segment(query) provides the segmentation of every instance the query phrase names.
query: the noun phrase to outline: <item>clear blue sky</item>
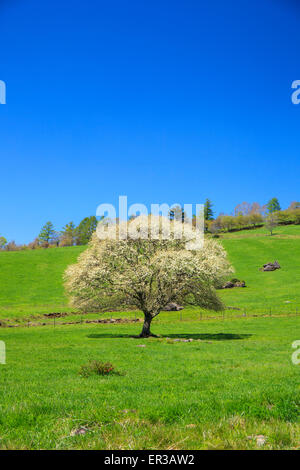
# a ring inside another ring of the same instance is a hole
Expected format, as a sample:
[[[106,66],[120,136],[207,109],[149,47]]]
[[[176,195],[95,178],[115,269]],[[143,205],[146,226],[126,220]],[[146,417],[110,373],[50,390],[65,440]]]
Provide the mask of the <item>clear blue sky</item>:
[[[118,195],[128,195],[129,203],[202,203],[207,196],[213,201],[215,211],[230,213],[236,204],[244,201],[264,203],[275,195],[284,208],[293,200],[299,200],[299,160],[300,107],[291,103],[291,82],[300,78],[300,10],[295,0],[219,0],[211,2],[196,0],[107,1],[49,0],[0,0],[0,78],[7,84],[7,105],[0,105],[1,197],[0,234],[19,243],[31,241],[45,222],[51,220],[57,229],[72,219],[77,224],[83,217],[95,214],[97,205],[104,202],[116,203]]]

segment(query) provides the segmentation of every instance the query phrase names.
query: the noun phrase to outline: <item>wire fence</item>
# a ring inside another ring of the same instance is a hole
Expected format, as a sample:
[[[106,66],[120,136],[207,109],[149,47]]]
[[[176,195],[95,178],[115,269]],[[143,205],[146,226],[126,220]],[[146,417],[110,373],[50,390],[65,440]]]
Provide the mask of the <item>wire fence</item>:
[[[197,309],[184,309],[179,311],[161,312],[155,319],[156,322],[177,322],[206,321],[214,320],[217,321],[222,321],[247,318],[269,318],[292,317],[300,317],[300,306],[295,306],[289,309],[283,309],[279,306],[256,310],[234,307],[218,312],[214,312]],[[99,313],[87,314],[49,314],[55,316],[51,317],[30,319],[16,323],[0,324],[0,326],[16,327],[50,326],[54,328],[69,325],[116,324],[143,323],[143,313],[139,311],[123,311],[121,312],[112,312],[103,314]]]

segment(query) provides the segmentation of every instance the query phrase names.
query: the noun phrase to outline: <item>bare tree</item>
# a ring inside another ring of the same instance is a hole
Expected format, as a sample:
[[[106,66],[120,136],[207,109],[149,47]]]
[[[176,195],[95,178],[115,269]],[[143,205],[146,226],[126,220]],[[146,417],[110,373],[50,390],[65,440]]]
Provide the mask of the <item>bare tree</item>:
[[[271,236],[273,235],[273,232],[274,228],[278,226],[278,218],[276,214],[272,213],[270,213],[265,219],[265,226],[268,231],[269,231]]]

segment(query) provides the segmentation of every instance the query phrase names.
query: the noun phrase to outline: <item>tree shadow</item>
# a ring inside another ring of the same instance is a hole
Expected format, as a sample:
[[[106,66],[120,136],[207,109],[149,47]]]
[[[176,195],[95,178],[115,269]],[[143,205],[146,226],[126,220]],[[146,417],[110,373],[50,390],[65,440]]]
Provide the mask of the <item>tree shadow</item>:
[[[162,335],[162,337],[167,338],[176,339],[174,338],[187,339],[192,339],[197,340],[195,339],[206,340],[215,340],[219,341],[230,340],[239,340],[246,339],[252,336],[252,334],[240,334],[222,333],[212,334],[206,333],[202,333],[204,334],[178,334]]]
[[[132,338],[135,336],[128,334],[118,334],[105,333],[101,334],[93,334],[87,335],[87,338],[95,339],[99,338],[98,339],[102,338],[106,339],[113,338]]]
[[[156,339],[161,339],[165,338],[176,339],[210,340],[220,341],[231,340],[242,340],[247,339],[253,335],[251,334],[239,334],[223,333],[211,334],[207,333],[199,334],[195,334],[177,334],[161,335]],[[91,334],[86,336],[91,339],[96,339],[123,338],[144,339],[137,336],[126,334],[98,333],[100,334]]]

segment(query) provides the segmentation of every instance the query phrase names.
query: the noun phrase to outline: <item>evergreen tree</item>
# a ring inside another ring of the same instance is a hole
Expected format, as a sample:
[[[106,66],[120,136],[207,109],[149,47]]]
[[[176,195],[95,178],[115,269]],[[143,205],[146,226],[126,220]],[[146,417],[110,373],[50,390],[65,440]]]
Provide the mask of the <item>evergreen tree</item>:
[[[49,221],[42,227],[42,228],[38,237],[40,243],[44,243],[48,244],[55,238],[56,234],[53,224]]]
[[[208,199],[206,199],[204,206],[204,218],[206,221],[211,220],[213,220],[213,215],[212,204],[210,200]]]
[[[64,246],[73,246],[75,242],[76,238],[76,229],[75,225],[72,221],[67,224],[63,228],[60,235],[60,244]]]
[[[280,211],[281,209],[278,199],[274,197],[267,203],[267,208],[269,213],[274,213],[272,212]]]
[[[90,240],[97,227],[97,220],[95,216],[90,216],[92,217],[87,217],[82,220],[76,230],[76,245],[86,245]]]

